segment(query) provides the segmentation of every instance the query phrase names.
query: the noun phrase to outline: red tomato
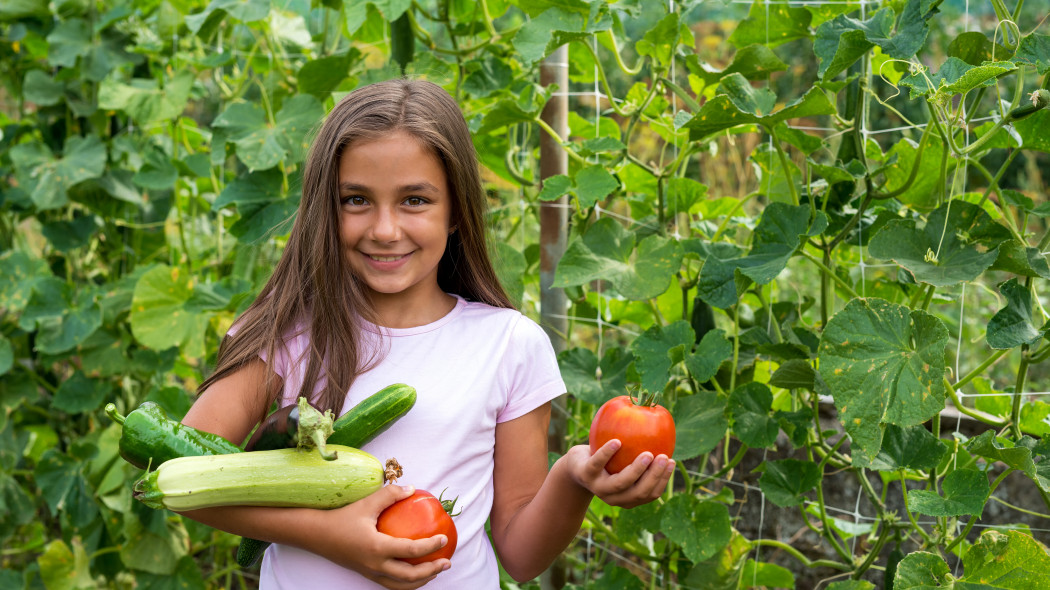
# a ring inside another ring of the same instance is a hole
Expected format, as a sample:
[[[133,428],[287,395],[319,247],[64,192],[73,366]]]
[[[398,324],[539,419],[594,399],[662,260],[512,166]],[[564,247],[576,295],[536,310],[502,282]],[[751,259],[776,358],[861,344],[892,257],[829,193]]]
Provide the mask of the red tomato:
[[[440,500],[425,490],[416,490],[412,496],[397,502],[385,509],[378,518],[377,525],[379,532],[395,537],[413,539],[424,539],[440,534],[446,535],[448,541],[445,546],[434,552],[418,558],[406,558],[402,560],[415,565],[443,558],[451,558],[457,545],[457,532],[451,516],[447,513]]]
[[[659,405],[638,405],[627,395],[613,398],[601,406],[593,418],[589,433],[589,446],[592,454],[611,439],[619,439],[622,446],[606,465],[605,469],[611,474],[618,473],[632,463],[637,456],[646,451],[651,452],[654,457],[663,454],[671,458],[675,447],[675,427],[673,419],[668,410]]]

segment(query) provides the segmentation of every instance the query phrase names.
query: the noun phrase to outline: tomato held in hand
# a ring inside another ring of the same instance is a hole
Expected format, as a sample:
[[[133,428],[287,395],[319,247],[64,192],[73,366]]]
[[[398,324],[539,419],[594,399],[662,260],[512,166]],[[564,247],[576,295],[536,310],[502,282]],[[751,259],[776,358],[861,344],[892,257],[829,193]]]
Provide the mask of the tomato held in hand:
[[[401,560],[415,565],[443,558],[451,558],[457,546],[457,533],[455,525],[442,500],[423,490],[416,490],[412,496],[397,502],[385,509],[377,519],[377,528],[379,532],[395,537],[413,539],[425,539],[442,533],[448,540],[447,544],[436,551],[421,557],[405,558]],[[449,511],[454,502],[449,502]]]
[[[595,415],[589,431],[589,446],[592,454],[610,440],[619,439],[622,446],[604,467],[611,474],[616,474],[631,464],[637,456],[646,451],[651,452],[654,457],[663,454],[670,458],[673,454],[675,446],[675,425],[671,414],[662,406],[652,403],[639,402],[628,395],[613,398],[601,406]]]

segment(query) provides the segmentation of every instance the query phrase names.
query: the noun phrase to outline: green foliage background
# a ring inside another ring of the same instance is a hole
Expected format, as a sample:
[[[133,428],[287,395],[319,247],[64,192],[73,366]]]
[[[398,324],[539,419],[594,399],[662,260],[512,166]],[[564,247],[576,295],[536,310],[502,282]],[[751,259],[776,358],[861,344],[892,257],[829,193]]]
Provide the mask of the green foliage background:
[[[132,2],[12,0],[0,8],[0,587],[63,589],[100,587],[187,588],[253,586],[253,575],[233,562],[236,538],[132,501],[129,486],[141,474],[117,456],[118,429],[100,409],[113,401],[124,414],[149,399],[180,417],[212,363],[221,336],[269,276],[299,200],[298,174],[311,131],[337,99],[363,83],[404,75],[435,80],[457,96],[471,127],[491,194],[493,239],[503,280],[525,312],[539,317],[538,207],[547,202],[571,208],[571,239],[553,280],[573,302],[561,367],[570,389],[567,443],[582,442],[595,407],[632,385],[659,392],[679,423],[676,487],[657,503],[623,512],[595,502],[583,533],[606,550],[574,545],[566,554],[569,583],[588,588],[801,586],[825,577],[839,590],[895,580],[895,588],[1041,587],[1050,558],[1033,530],[1007,522],[978,536],[974,527],[1006,477],[1033,491],[1029,514],[1050,511],[1049,404],[1024,392],[1046,390],[1047,316],[1041,299],[1049,274],[1044,174],[1050,150],[1050,111],[1033,103],[1050,76],[1045,4],[991,0],[964,22],[959,3],[924,0],[816,4],[562,0],[322,0],[145,0]],[[795,508],[820,545],[802,548],[747,527],[731,479],[757,484],[770,504]],[[575,98],[568,137],[558,137],[570,159],[569,174],[538,182],[538,137],[556,132],[539,119],[553,91],[598,89],[611,99]],[[852,523],[829,516],[824,489],[840,473],[861,488],[872,522]],[[537,81],[540,61],[568,42],[571,89],[542,88]],[[977,426],[972,437],[940,427],[946,404]],[[735,471],[751,450],[776,453],[749,475]],[[791,568],[755,558],[762,546],[789,556]]]

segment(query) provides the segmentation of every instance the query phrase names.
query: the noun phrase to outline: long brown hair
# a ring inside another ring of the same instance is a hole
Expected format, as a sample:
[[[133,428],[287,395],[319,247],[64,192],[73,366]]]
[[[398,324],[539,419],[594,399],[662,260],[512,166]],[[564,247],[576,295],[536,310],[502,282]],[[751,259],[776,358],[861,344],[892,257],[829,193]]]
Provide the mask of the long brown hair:
[[[298,325],[308,331],[310,344],[306,357],[297,361],[307,365],[300,395],[309,397],[316,407],[340,412],[346,394],[356,377],[376,363],[375,353],[361,342],[362,323],[376,320],[363,284],[354,275],[340,247],[338,169],[343,151],[354,142],[374,139],[398,129],[409,133],[434,152],[443,165],[452,198],[451,224],[454,228],[438,268],[438,284],[444,291],[497,307],[514,307],[496,277],[487,249],[485,221],[486,197],[481,182],[478,158],[462,113],[452,97],[441,86],[422,80],[391,80],[358,88],[338,103],[318,130],[304,167],[301,202],[287,244],[272,275],[253,303],[236,322],[237,330],[224,338],[219,350],[216,369],[198,388],[198,393],[260,355],[272,360]],[[318,400],[311,395],[322,374],[326,381]],[[324,362],[344,358],[342,362]]]

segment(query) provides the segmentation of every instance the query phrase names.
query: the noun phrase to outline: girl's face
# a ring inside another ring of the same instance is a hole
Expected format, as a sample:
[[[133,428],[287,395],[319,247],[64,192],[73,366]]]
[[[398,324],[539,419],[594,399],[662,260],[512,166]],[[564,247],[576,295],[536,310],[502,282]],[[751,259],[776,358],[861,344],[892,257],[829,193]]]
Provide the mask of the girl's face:
[[[447,298],[438,287],[437,268],[445,249],[450,231],[451,197],[444,168],[435,154],[406,132],[396,131],[380,139],[355,142],[343,151],[339,164],[340,223],[340,241],[350,265],[369,290],[374,304],[381,315],[392,310],[412,316],[423,315],[422,321],[435,319],[447,311]],[[435,317],[428,317],[428,310],[444,309]]]

